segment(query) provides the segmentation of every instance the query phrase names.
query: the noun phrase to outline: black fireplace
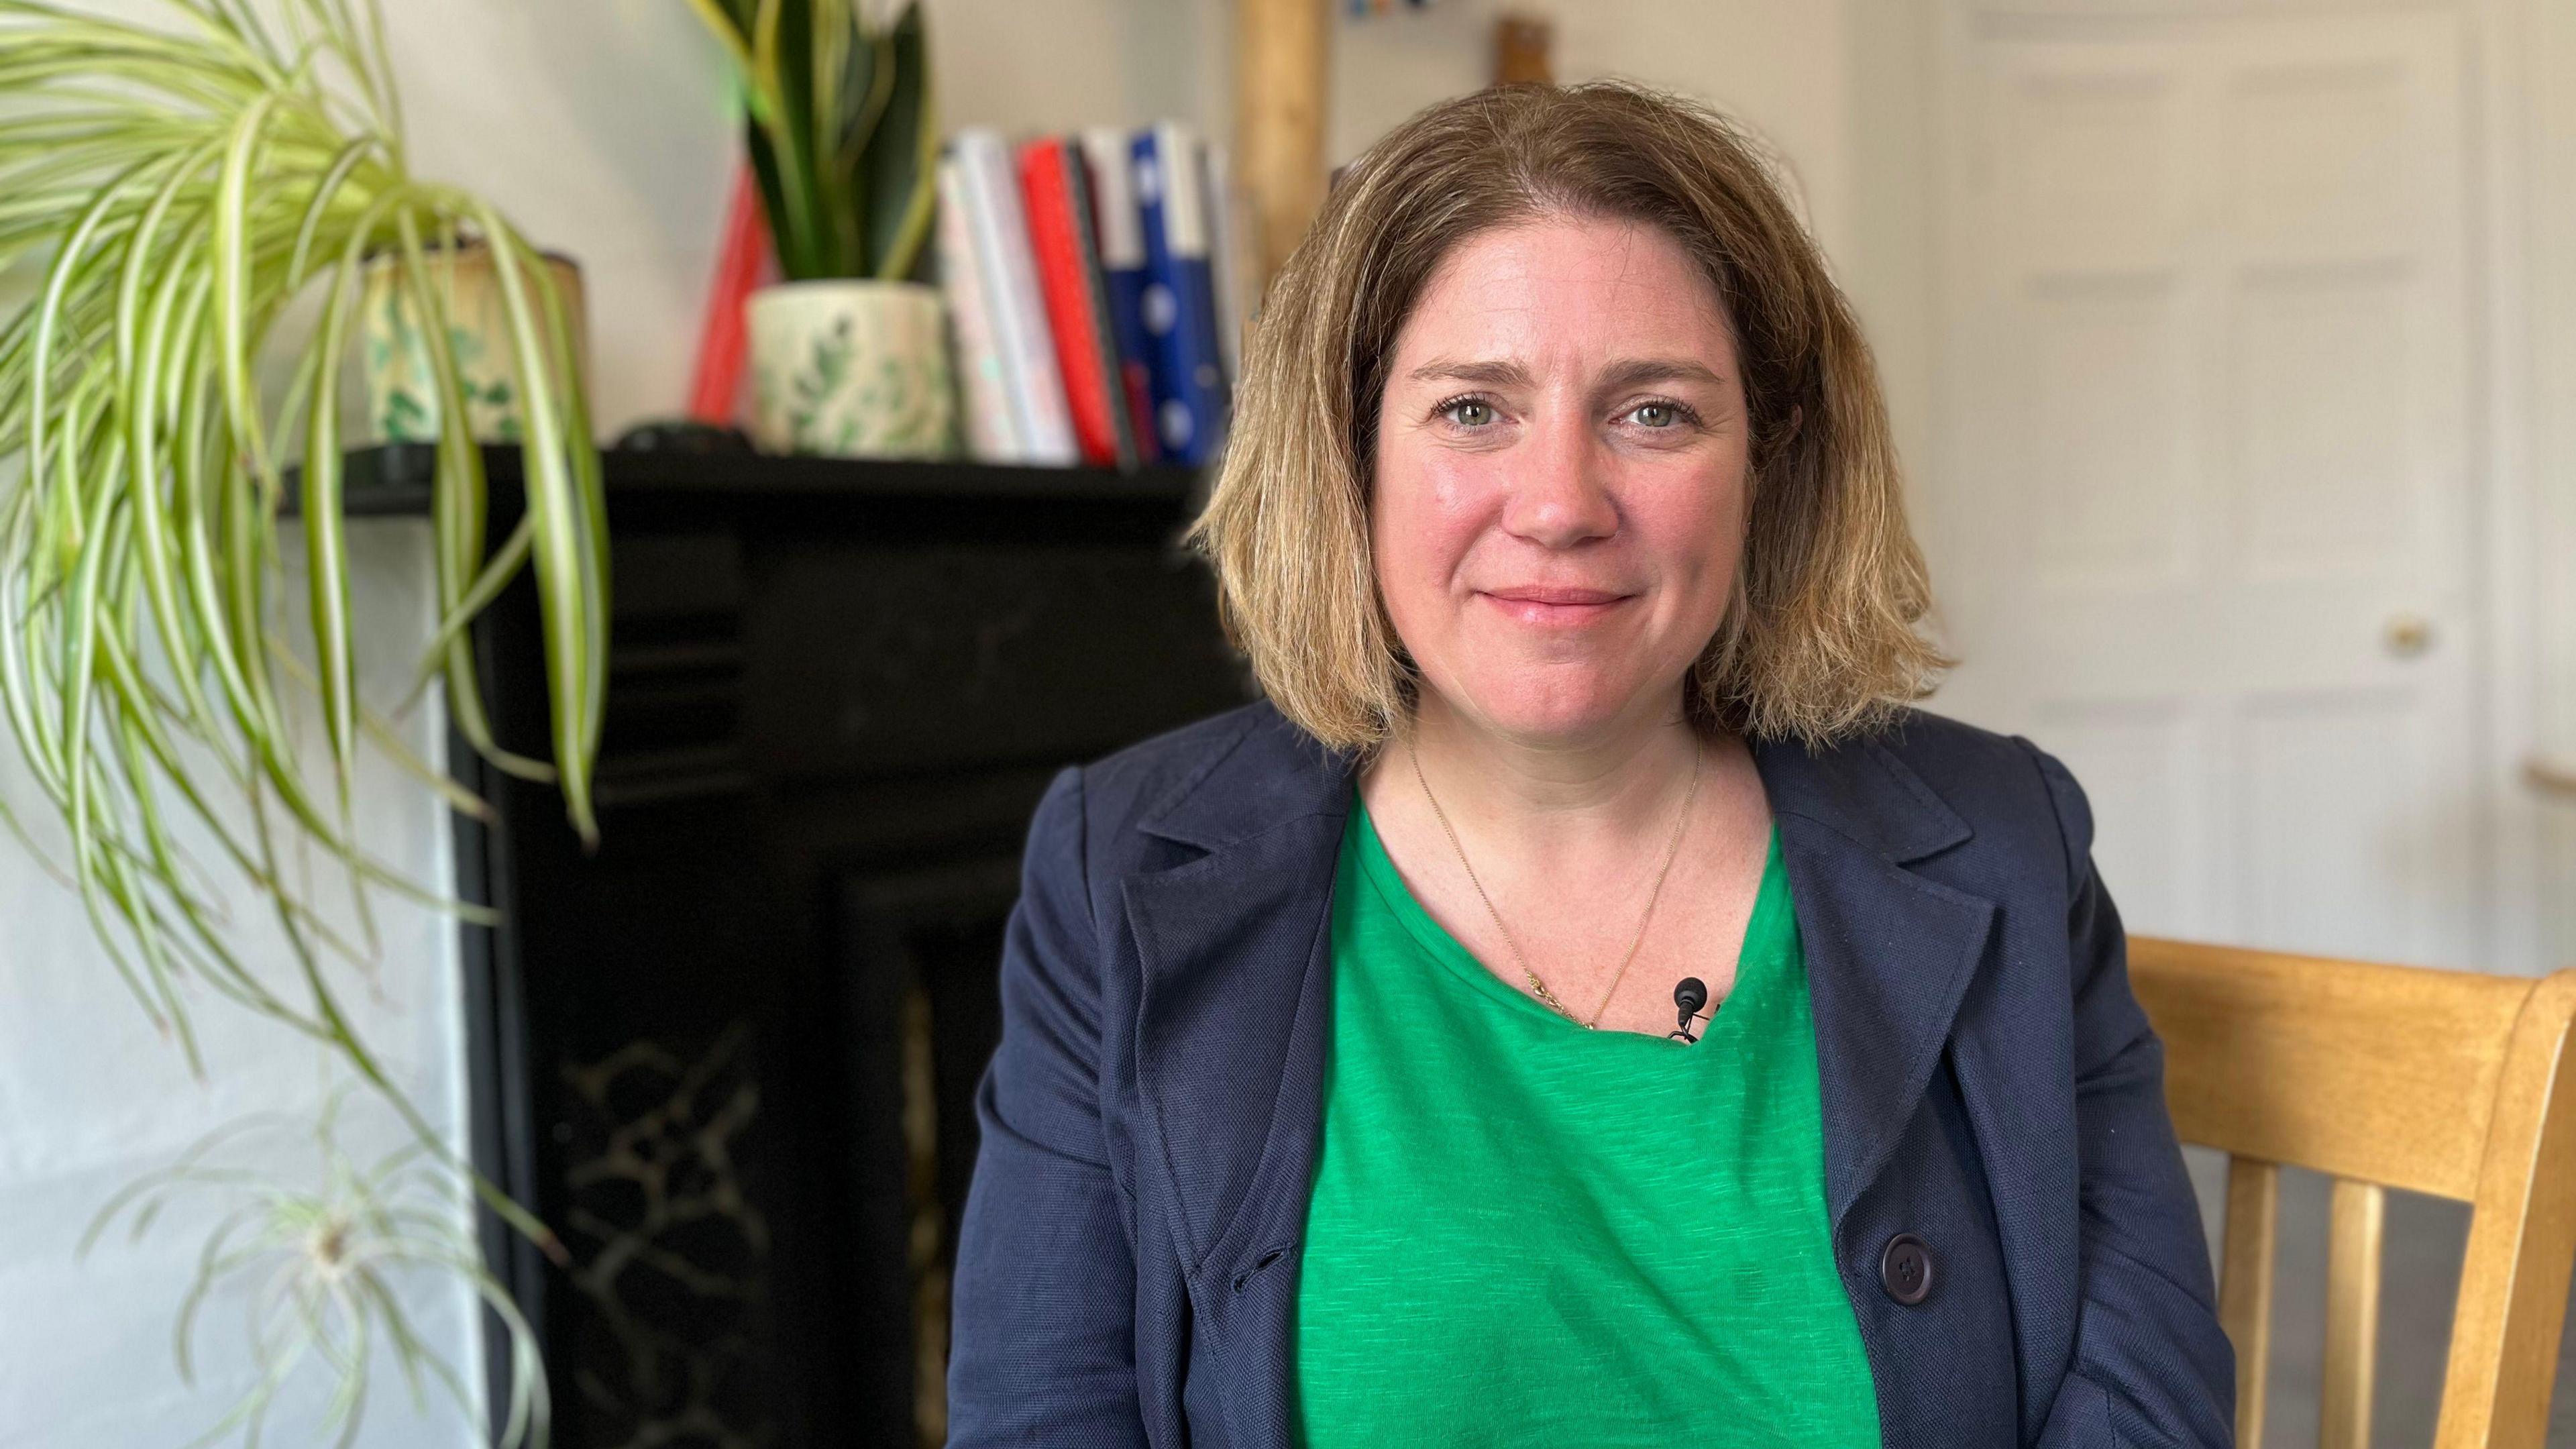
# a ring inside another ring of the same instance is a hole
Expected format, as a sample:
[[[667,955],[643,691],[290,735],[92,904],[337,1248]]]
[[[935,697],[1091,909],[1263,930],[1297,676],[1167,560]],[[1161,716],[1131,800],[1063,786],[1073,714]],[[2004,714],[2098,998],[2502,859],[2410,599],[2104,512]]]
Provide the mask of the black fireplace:
[[[1207,575],[1174,546],[1198,487],[1193,475],[638,454],[608,456],[615,567],[613,647],[597,793],[602,842],[585,855],[551,790],[498,775],[455,744],[459,773],[497,807],[497,825],[459,824],[461,889],[505,913],[499,928],[465,927],[475,1151],[481,1168],[560,1232],[572,1263],[561,1269],[486,1216],[486,1254],[542,1333],[563,1449],[767,1449],[941,1442],[948,1270],[976,1143],[971,1096],[998,1034],[997,961],[1027,819],[1054,770],[1244,699],[1243,677],[1218,633]],[[506,746],[542,750],[545,708],[533,592],[522,585],[477,627],[494,728]],[[364,456],[363,508],[399,513],[426,506],[427,452],[397,447]],[[493,451],[496,515],[510,508],[516,455]]]

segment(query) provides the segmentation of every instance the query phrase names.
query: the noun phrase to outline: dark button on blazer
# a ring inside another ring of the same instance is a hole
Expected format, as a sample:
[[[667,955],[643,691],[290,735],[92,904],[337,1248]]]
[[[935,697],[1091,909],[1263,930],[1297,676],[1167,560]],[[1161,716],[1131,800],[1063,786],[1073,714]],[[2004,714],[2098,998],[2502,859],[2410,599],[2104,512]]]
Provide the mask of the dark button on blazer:
[[[1885,1442],[1896,1447],[2223,1445],[2232,1436],[2233,1354],[2216,1321],[2208,1247],[2162,1096],[2161,1048],[2127,985],[2123,931],[2090,861],[2091,816],[2072,776],[2029,743],[1915,711],[1894,732],[1820,752],[1764,742],[1753,753],[1776,820],[1806,956],[1817,1039],[1830,1236],[1874,1378]],[[1035,815],[1002,965],[1003,1038],[977,1096],[982,1139],[956,1262],[949,1410],[952,1446],[1288,1446],[1294,1441],[1292,1325],[1329,1030],[1331,885],[1354,782],[1349,764],[1258,703],[1060,774]]]

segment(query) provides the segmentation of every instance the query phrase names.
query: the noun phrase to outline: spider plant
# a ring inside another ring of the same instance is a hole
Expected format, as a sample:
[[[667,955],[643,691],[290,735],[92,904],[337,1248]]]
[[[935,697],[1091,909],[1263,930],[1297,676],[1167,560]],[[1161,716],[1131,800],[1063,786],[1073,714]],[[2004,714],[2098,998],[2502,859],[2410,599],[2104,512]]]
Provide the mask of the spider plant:
[[[906,0],[889,23],[872,23],[863,0],[690,0],[733,59],[749,111],[748,145],[782,272],[789,280],[863,278],[902,280],[914,271],[933,222],[938,142],[921,14]]]
[[[406,755],[358,696],[343,495],[341,374],[362,267],[376,257],[397,268],[430,340],[442,402],[433,512],[440,622],[429,650],[460,731],[506,770],[559,779],[572,820],[587,838],[603,682],[607,581],[601,476],[560,300],[527,243],[486,201],[409,169],[375,0],[163,0],[160,24],[114,19],[36,0],[0,0],[0,265],[33,272],[34,296],[0,327],[0,715],[69,846],[59,871],[77,886],[109,956],[146,1012],[198,1062],[182,991],[200,986],[340,1051],[430,1145],[439,1140],[350,1027],[327,968],[332,956],[371,961],[366,899],[376,889],[427,898],[359,844],[352,825],[353,761],[370,740],[468,810],[476,803]],[[471,240],[496,252],[523,394],[526,510],[514,533],[487,551],[488,495],[428,257]],[[505,754],[489,734],[463,630],[477,610],[531,563],[540,595],[552,716],[553,766]],[[268,902],[292,958],[283,987],[248,961],[222,905],[244,885]],[[360,940],[333,929],[287,862],[317,850],[352,879]],[[277,607],[289,581],[290,529],[300,530],[310,638],[285,638]],[[554,1236],[507,1195],[473,1177],[491,1208],[555,1254]],[[326,748],[304,747],[290,722],[309,691]],[[206,839],[235,882],[229,891],[188,855],[185,841]]]
[[[130,1214],[129,1240],[140,1240],[166,1206],[188,1195],[213,1198],[221,1215],[182,1298],[173,1338],[182,1378],[194,1382],[196,1327],[202,1308],[225,1291],[239,1293],[256,1379],[226,1416],[191,1443],[191,1449],[238,1429],[255,1446],[281,1387],[308,1355],[337,1371],[337,1388],[324,1407],[321,1425],[345,1449],[362,1425],[379,1342],[393,1350],[417,1413],[427,1409],[426,1379],[433,1379],[469,1417],[475,1404],[458,1373],[414,1328],[400,1289],[421,1273],[465,1279],[509,1335],[513,1385],[498,1444],[545,1449],[550,1404],[534,1333],[505,1288],[482,1267],[475,1242],[456,1220],[457,1180],[414,1139],[371,1164],[359,1161],[339,1140],[339,1116],[348,1093],[345,1083],[327,1096],[317,1124],[263,1113],[209,1133],[170,1166],[127,1187],[100,1210],[79,1243],[84,1256],[114,1221]],[[320,1184],[310,1188],[287,1185],[248,1163],[260,1135],[298,1126],[312,1132],[320,1152]]]

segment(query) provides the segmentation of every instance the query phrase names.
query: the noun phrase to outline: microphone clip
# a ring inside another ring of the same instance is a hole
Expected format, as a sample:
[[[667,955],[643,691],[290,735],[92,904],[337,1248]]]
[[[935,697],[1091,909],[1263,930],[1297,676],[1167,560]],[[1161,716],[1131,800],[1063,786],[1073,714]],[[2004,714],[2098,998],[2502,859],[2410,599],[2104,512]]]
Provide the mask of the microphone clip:
[[[1692,1030],[1694,1021],[1701,1018],[1701,1008],[1708,1005],[1709,993],[1705,983],[1696,977],[1686,977],[1676,984],[1674,998],[1678,1013],[1678,1029],[1668,1034],[1668,1038],[1687,1045],[1696,1043],[1699,1038]]]

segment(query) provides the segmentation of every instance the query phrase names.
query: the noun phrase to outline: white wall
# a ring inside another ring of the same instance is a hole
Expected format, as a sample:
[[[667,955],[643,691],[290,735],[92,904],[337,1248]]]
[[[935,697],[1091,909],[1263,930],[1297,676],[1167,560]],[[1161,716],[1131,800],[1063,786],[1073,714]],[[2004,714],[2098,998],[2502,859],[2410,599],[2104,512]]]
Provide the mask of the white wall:
[[[2533,0],[2526,7],[2530,32],[2515,38],[2525,69],[2522,89],[2527,103],[2517,122],[2529,152],[2523,192],[2528,200],[2525,262],[2529,285],[2531,470],[2538,486],[2537,641],[2540,681],[2536,706],[2538,742],[2563,763],[2576,764],[2576,6]],[[2543,806],[2545,841],[2541,867],[2545,958],[2556,965],[2576,965],[2576,798]]]
[[[17,843],[0,839],[0,1225],[0,1449],[165,1449],[214,1424],[257,1377],[242,1342],[242,1294],[215,1297],[200,1318],[198,1388],[180,1382],[171,1351],[171,1327],[208,1231],[239,1199],[179,1199],[138,1243],[119,1231],[77,1263],[73,1248],[94,1215],[119,1189],[174,1160],[205,1133],[265,1111],[311,1120],[332,1073],[328,1054],[198,987],[186,991],[207,1074],[193,1081],[177,1046],[158,1037],[96,944],[78,898],[34,866]],[[449,1142],[462,1142],[461,1002],[454,928],[434,911],[380,899],[375,909],[382,950],[376,979],[336,966],[332,983],[387,1069]],[[408,658],[435,618],[425,522],[376,522],[351,530],[360,632],[373,654],[363,685],[374,699],[397,699],[408,682]],[[371,760],[357,779],[357,835],[395,868],[441,893],[453,889],[446,823],[430,796],[381,760]],[[462,1443],[463,1416],[446,1402],[415,1419],[387,1360],[378,1381],[368,1445]],[[458,1283],[410,1280],[415,1326],[454,1361],[479,1375],[469,1304]],[[221,1159],[303,1192],[319,1187],[318,1156],[294,1132],[268,1133]],[[0,790],[53,858],[61,859],[61,833],[34,808],[39,797],[13,747],[0,745]],[[247,959],[264,964],[281,997],[303,1001],[284,969],[284,948],[247,895],[235,902]],[[377,1102],[353,1097],[343,1143],[369,1162],[408,1138]],[[309,1376],[281,1398],[270,1443],[318,1444],[316,1386]],[[433,757],[445,726],[434,700],[401,722],[407,745]],[[318,899],[342,895],[327,875],[316,882]]]
[[[1845,28],[1847,0],[1511,0],[1448,0],[1427,10],[1336,20],[1327,147],[1335,164],[1349,159],[1385,130],[1432,102],[1490,84],[1495,21],[1505,12],[1549,18],[1555,28],[1555,78],[1564,83],[1617,76],[1672,90],[1709,102],[1755,127],[1786,155],[1807,195],[1813,227],[1829,254],[1839,257],[1850,248],[1852,219],[1850,122]]]

